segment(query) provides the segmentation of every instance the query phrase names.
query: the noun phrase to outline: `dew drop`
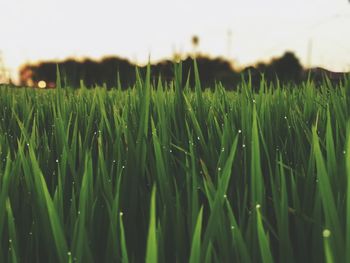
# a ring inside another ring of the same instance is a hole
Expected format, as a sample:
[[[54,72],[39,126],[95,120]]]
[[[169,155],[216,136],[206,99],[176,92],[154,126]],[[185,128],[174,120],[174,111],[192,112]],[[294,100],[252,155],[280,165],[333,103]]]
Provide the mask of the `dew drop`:
[[[328,229],[324,229],[322,233],[324,235],[322,236],[326,238],[330,237],[331,233],[332,232]]]

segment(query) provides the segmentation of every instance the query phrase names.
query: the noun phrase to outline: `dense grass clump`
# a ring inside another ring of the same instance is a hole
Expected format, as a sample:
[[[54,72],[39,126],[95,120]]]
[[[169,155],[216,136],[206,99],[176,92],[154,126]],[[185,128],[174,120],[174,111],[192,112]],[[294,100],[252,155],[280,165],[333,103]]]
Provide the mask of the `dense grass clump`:
[[[202,91],[198,75],[195,87],[190,87],[176,74],[174,81],[166,85],[151,81],[149,70],[145,76],[138,75],[135,85],[126,91],[116,89],[108,92],[105,88],[71,90],[61,88],[59,82],[57,90],[0,89],[0,262],[231,262],[350,262],[350,81],[346,80],[335,88],[327,79],[317,90],[311,81],[296,87],[283,88],[262,82],[259,92],[254,93],[250,82],[243,83],[236,92],[228,92],[218,83],[213,91]]]

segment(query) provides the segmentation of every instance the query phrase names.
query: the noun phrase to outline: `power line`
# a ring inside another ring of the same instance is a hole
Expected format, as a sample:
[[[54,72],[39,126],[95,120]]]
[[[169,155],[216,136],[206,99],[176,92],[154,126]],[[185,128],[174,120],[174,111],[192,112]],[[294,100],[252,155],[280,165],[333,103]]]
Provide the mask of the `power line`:
[[[312,24],[305,28],[306,27],[304,27],[299,31],[289,36],[279,43],[270,48],[266,49],[267,50],[263,53],[270,53],[270,52],[280,48],[280,47],[284,46],[289,43],[299,41],[301,40],[301,35],[310,34],[314,32],[317,29],[324,25],[334,21],[345,16],[344,14],[337,13],[330,16],[324,18]]]

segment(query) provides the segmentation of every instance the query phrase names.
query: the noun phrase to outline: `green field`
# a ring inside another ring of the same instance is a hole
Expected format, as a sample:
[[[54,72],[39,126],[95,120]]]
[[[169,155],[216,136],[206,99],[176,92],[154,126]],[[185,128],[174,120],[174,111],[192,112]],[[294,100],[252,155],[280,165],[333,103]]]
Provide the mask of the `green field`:
[[[318,89],[310,80],[298,86],[261,83],[259,90],[255,93],[249,81],[243,82],[236,91],[227,92],[219,83],[211,90],[202,91],[198,74],[193,88],[177,74],[173,82],[167,84],[151,79],[149,70],[144,76],[138,75],[135,85],[127,90],[116,89],[109,91],[102,87],[90,90],[83,87],[75,90],[58,86],[56,90],[39,90],[4,87],[0,88],[0,262],[199,262],[336,262],[350,262],[350,78],[336,86],[326,79]]]

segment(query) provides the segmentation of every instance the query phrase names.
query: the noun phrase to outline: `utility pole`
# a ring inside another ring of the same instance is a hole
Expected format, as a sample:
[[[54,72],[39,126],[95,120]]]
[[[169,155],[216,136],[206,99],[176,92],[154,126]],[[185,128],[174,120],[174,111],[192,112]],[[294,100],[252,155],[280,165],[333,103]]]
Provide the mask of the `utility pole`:
[[[307,67],[310,68],[311,68],[312,58],[312,57],[313,41],[311,37],[308,42],[307,55]]]
[[[227,60],[231,60],[231,56],[232,40],[232,30],[230,29],[228,29],[227,34]]]

